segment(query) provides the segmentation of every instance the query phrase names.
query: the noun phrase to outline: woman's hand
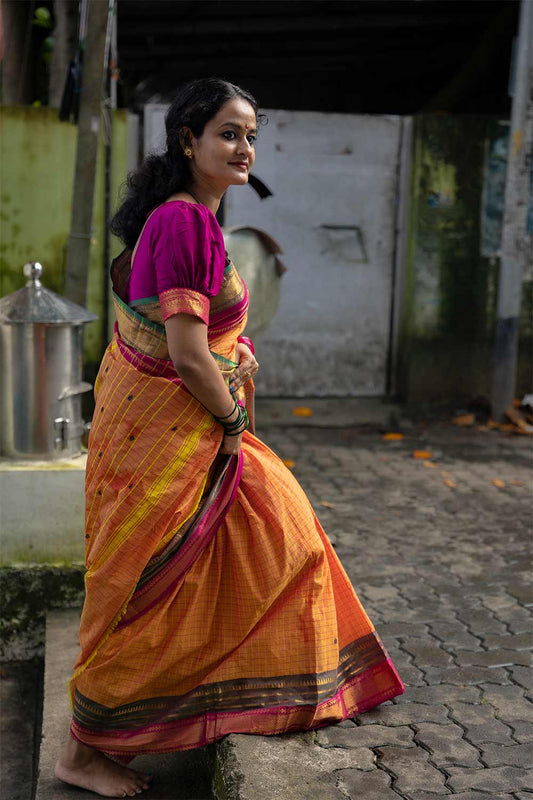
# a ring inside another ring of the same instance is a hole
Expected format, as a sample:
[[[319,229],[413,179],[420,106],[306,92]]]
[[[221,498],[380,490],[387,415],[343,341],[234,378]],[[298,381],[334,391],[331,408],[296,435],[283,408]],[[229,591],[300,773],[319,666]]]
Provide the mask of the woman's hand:
[[[230,389],[235,392],[257,373],[259,366],[249,347],[245,344],[240,342],[236,344],[235,359],[239,365],[234,371],[230,380]]]
[[[242,434],[237,435],[229,436],[228,435],[224,435],[219,451],[220,454],[237,455],[239,454],[241,447],[242,438]]]

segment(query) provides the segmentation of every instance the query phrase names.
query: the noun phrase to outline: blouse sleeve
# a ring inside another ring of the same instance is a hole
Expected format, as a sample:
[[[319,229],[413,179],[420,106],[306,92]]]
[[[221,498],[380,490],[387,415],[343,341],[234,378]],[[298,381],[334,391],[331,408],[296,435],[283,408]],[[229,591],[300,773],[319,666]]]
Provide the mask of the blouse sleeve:
[[[218,294],[223,280],[225,263],[225,248],[221,230],[211,211],[204,206],[187,203],[169,203],[160,216],[156,227],[152,250],[157,289],[164,320],[180,312],[197,316],[208,325],[209,318],[210,298]]]

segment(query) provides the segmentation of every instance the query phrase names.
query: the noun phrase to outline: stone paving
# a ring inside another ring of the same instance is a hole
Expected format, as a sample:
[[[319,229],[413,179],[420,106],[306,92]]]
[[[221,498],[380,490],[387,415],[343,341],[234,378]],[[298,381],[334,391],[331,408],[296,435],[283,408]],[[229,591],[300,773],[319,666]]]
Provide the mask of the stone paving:
[[[269,429],[258,433],[283,458],[294,462],[293,472],[304,487],[406,685],[406,694],[360,717],[314,733],[289,737],[284,752],[294,769],[288,771],[287,784],[261,796],[267,799],[276,797],[330,800],[433,800],[450,795],[465,800],[533,798],[533,720],[531,650],[533,645],[531,561],[533,452],[531,439],[494,432],[431,426],[427,430],[415,428],[401,441],[384,441],[379,433],[353,430]],[[305,750],[309,770],[299,780],[297,764]],[[431,457],[416,459],[413,450],[430,450]],[[231,737],[250,740],[258,737]]]

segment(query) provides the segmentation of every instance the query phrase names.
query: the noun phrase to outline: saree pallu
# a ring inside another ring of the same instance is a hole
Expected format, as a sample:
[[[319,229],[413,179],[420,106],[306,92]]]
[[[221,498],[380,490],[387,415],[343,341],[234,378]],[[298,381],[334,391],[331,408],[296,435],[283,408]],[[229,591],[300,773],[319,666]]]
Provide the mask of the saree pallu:
[[[81,651],[70,686],[73,709],[72,736],[124,762],[141,753],[178,751],[203,746],[231,732],[274,734],[319,727],[361,712],[403,692],[403,686],[301,487],[279,458],[250,431],[244,433],[239,457],[218,455],[223,429],[180,381],[171,362],[146,352],[163,345],[164,329],[136,313],[117,297],[118,329],[103,359],[96,385],[97,404],[91,433],[86,483],[86,597],[80,628]],[[241,286],[240,301],[232,306],[227,302],[210,316],[209,342],[221,370],[232,369],[236,338],[246,323],[247,292],[239,277],[232,279]],[[234,322],[227,324],[231,307]]]

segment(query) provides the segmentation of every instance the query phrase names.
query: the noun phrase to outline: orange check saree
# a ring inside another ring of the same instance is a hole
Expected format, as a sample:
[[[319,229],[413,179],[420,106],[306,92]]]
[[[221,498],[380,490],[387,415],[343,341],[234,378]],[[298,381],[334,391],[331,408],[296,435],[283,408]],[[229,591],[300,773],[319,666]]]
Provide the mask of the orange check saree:
[[[80,628],[81,650],[70,685],[73,708],[72,735],[81,742],[126,762],[139,753],[176,751],[203,746],[233,732],[271,734],[315,728],[361,712],[403,692],[403,686],[301,487],[279,458],[250,431],[244,433],[240,457],[218,455],[223,430],[208,411],[186,390],[169,359],[158,301],[141,315],[121,299],[121,276],[130,268],[127,251],[115,263],[116,334],[104,357],[96,384],[96,408],[90,439],[86,484],[86,597]],[[231,263],[217,295],[210,300],[208,338],[211,351],[224,374],[232,372],[237,337],[245,327],[249,293]],[[181,290],[172,299],[183,308],[198,301],[193,292]]]

